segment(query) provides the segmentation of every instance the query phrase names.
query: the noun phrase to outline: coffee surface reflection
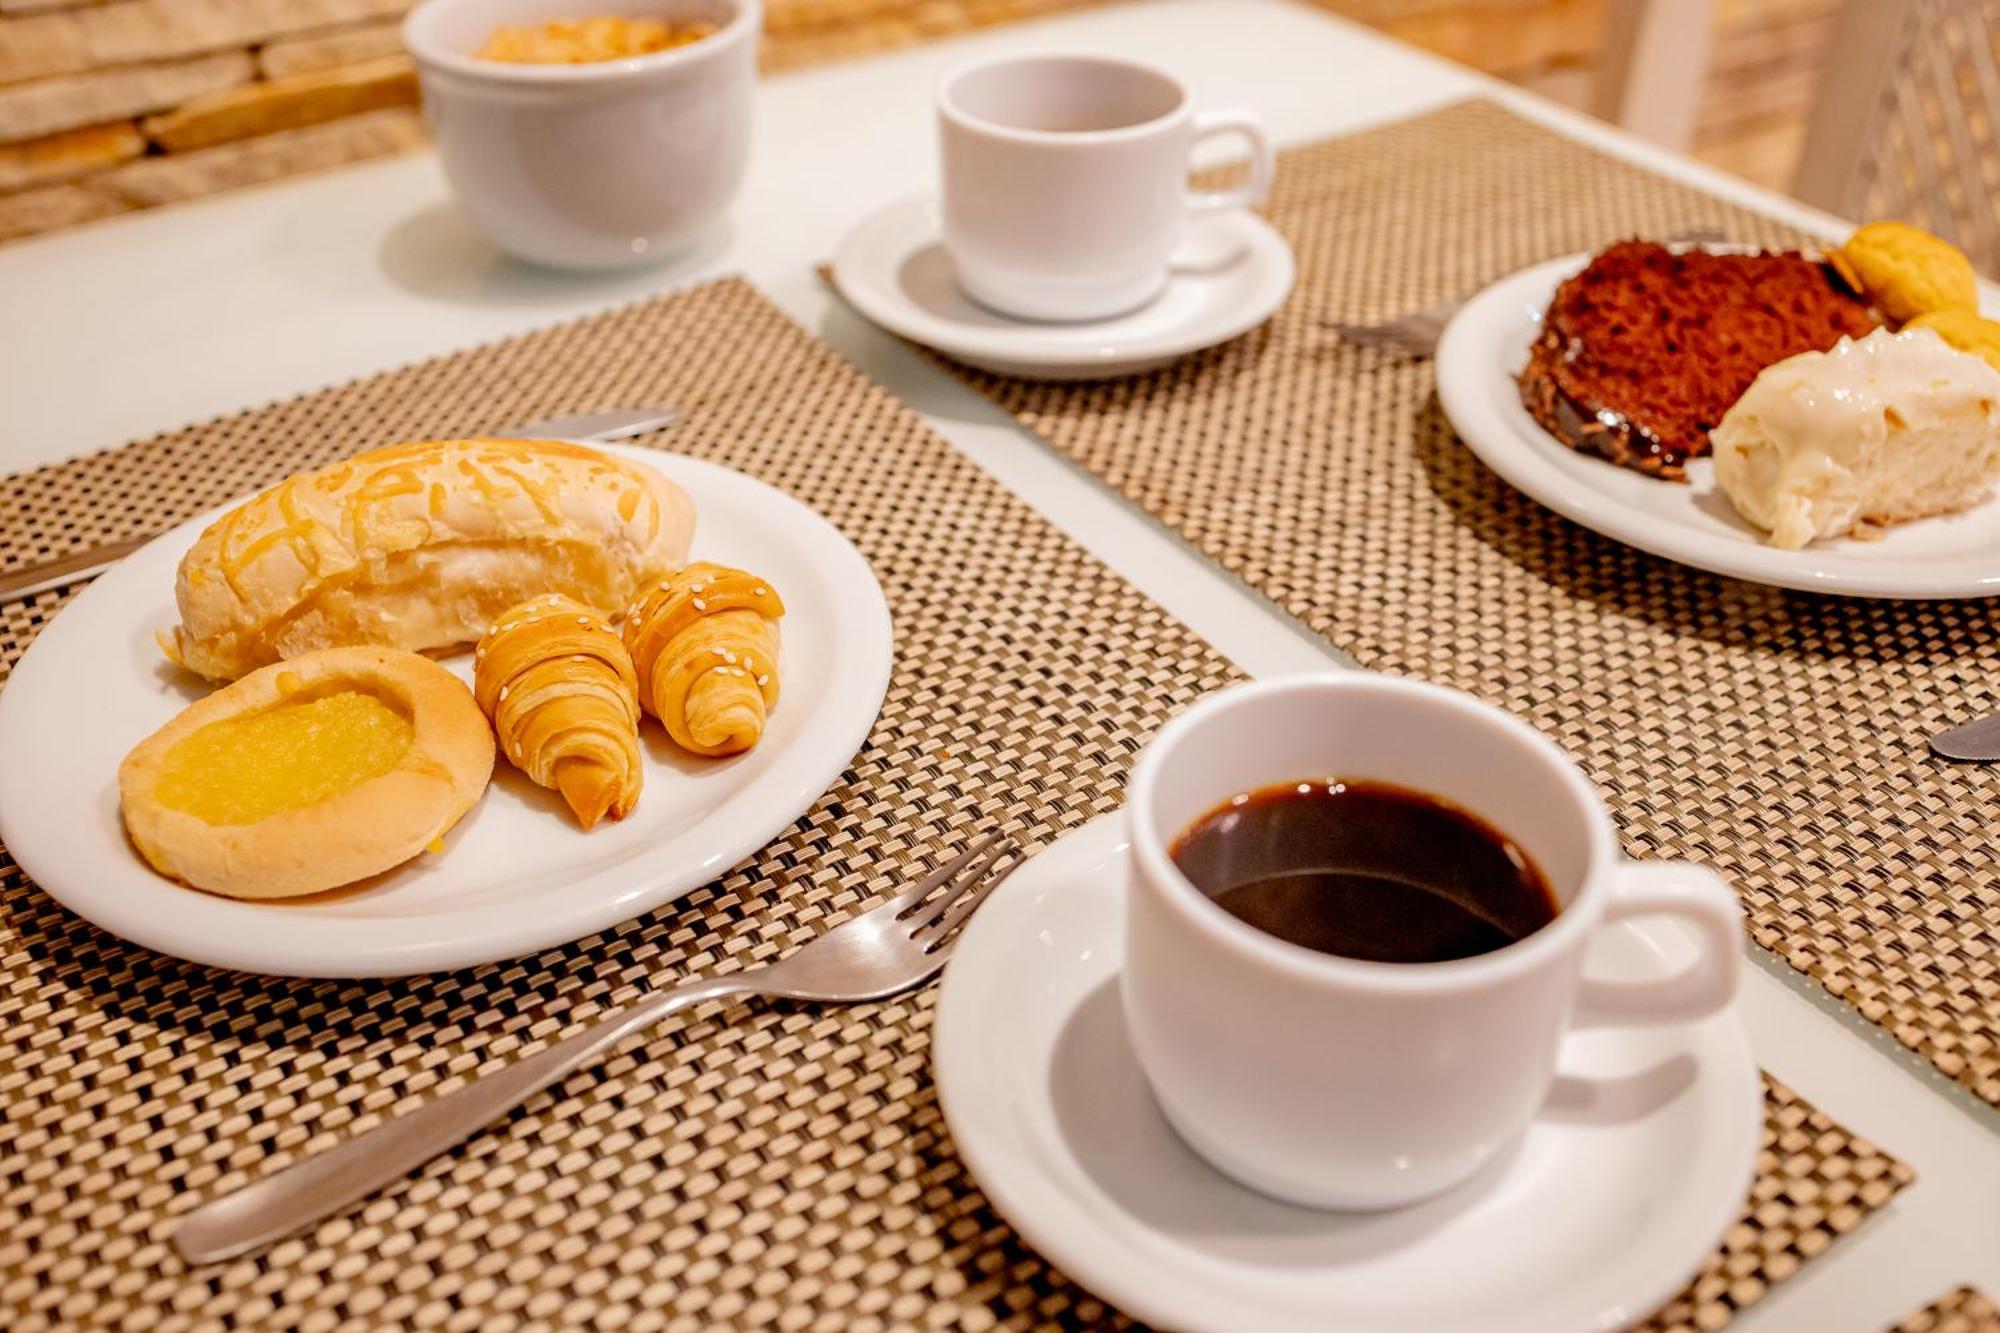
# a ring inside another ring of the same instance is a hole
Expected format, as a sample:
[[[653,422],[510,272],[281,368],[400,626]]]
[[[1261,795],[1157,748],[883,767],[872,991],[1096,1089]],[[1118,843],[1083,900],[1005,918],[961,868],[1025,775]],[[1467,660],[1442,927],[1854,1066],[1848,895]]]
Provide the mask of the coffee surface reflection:
[[[1320,952],[1369,961],[1412,963],[1449,961],[1492,952],[1527,936],[1553,920],[1560,907],[1539,867],[1509,837],[1475,815],[1425,792],[1377,782],[1335,779],[1280,784],[1237,795],[1197,820],[1173,842],[1170,854],[1186,877],[1226,911],[1267,934]]]

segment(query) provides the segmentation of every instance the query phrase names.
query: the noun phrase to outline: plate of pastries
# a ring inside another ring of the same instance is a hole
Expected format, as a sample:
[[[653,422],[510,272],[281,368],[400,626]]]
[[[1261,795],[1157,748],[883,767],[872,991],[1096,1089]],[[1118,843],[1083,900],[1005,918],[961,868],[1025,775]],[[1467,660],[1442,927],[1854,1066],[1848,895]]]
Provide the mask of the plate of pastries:
[[[1980,311],[1980,284],[1967,257],[1946,241],[1902,222],[1874,222],[1819,250],[1778,251],[1623,240],[1595,253],[1554,260],[1498,281],[1465,305],[1445,332],[1436,358],[1440,400],[1457,433],[1488,466],[1521,491],[1571,520],[1630,545],[1698,568],[1791,589],[1887,598],[1985,597],[2000,594],[2000,323]]]
[[[750,857],[818,800],[848,766],[880,712],[893,654],[889,608],[865,559],[826,519],[775,488],[713,463],[636,447],[499,439],[404,442],[301,474],[168,532],[99,577],[42,630],[0,694],[0,837],[26,872],[58,901],[116,935],[203,964],[284,975],[350,977],[411,974],[497,961],[577,939],[672,901]]]

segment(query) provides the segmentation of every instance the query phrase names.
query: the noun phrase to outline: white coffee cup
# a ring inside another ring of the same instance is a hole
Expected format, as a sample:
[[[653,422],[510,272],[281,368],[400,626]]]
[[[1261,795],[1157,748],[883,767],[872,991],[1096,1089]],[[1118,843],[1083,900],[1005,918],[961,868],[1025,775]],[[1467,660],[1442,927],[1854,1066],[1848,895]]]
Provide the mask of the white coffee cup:
[[[1274,154],[1259,121],[1245,110],[1196,114],[1184,84],[1163,70],[1128,60],[1088,55],[1036,54],[1003,57],[961,69],[945,80],[938,93],[943,179],[943,241],[961,286],[974,300],[1004,313],[1035,320],[1070,321],[1104,318],[1132,310],[1155,298],[1168,282],[1170,258],[1191,213],[1256,206],[1267,196],[1274,171]],[[1250,180],[1241,188],[1209,193],[1191,192],[1186,185],[1191,153],[1200,140],[1224,133],[1240,135],[1250,146]]]
[[[1725,1006],[1734,994],[1741,947],[1740,907],[1716,874],[1688,863],[1638,863],[1621,860],[1608,812],[1587,779],[1546,736],[1514,717],[1450,689],[1376,675],[1354,673],[1264,681],[1216,693],[1172,720],[1142,752],[1127,789],[1132,848],[1123,1000],[1135,1053],[1168,1119],[1189,1145],[1224,1173],[1259,1191],[1307,1206],[1368,1210],[1412,1203],[1461,1183],[1521,1134],[1551,1091],[1560,1041],[1573,1023],[1647,1024],[1696,1020]],[[1192,823],[1236,794],[1287,781],[1365,778],[1430,793],[1482,817],[1523,849],[1547,878],[1562,908],[1547,926],[1497,951],[1452,962],[1366,962],[1317,952],[1262,932],[1218,907],[1177,869],[1169,845]],[[1585,946],[1605,922],[1641,915],[1674,916],[1694,927],[1700,951],[1688,969],[1654,981],[1585,979]]]

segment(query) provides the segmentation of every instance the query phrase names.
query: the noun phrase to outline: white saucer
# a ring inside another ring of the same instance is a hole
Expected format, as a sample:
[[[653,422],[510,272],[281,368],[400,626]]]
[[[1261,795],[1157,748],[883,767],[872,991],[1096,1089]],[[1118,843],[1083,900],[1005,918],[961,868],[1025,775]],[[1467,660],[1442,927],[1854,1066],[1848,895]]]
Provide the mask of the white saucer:
[[[977,304],[960,290],[941,244],[935,200],[915,196],[877,210],[846,236],[832,261],[832,278],[840,293],[867,318],[891,332],[980,369],[1017,377],[1059,380],[1107,378],[1144,372],[1239,336],[1267,320],[1287,298],[1296,276],[1287,242],[1259,216],[1238,210],[1194,218],[1175,261],[1167,290],[1142,309],[1112,319],[1074,323],[1041,323],[1014,319]]]
[[[1128,1048],[1118,993],[1126,851],[1122,819],[1110,816],[1069,835],[1018,869],[977,913],[945,974],[934,1026],[936,1076],[943,1110],[957,1147],[998,1210],[1059,1268],[1138,1318],[1180,1329],[1539,1333],[1616,1328],[1654,1311],[1688,1280],[1747,1202],[1762,1121],[1760,1082],[1743,1027],[1732,1010],[1693,1026],[1579,1031],[1565,1042],[1558,1089],[1517,1148],[1455,1192],[1414,1208],[1379,1214],[1324,1213],[1279,1203],[1235,1184],[1199,1160],[1166,1125]],[[1592,975],[1656,976],[1677,966],[1689,948],[1673,928],[1610,927],[1590,954]]]
[[[1514,487],[1570,520],[1642,550],[1703,570],[1784,588],[1878,598],[1951,598],[2000,596],[2000,501],[1989,502],[1965,513],[1898,525],[1876,540],[1834,539],[1789,551],[1766,545],[1762,532],[1741,518],[1715,482],[1711,460],[1697,458],[1688,467],[1688,485],[1661,481],[1572,450],[1546,432],[1521,405],[1515,377],[1525,363],[1544,310],[1560,283],[1588,263],[1589,255],[1574,255],[1529,268],[1497,282],[1464,305],[1440,340],[1436,361],[1439,398],[1455,430],[1479,458]]]

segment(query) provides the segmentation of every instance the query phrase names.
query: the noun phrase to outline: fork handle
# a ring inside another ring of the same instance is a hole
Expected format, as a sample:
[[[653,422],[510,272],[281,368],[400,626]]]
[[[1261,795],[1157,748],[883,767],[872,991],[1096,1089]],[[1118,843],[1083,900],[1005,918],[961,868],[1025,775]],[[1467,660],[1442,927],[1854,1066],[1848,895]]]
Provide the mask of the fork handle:
[[[628,1037],[693,1004],[755,990],[734,977],[700,979],[640,1001],[539,1052],[473,1080],[463,1086],[188,1213],[173,1232],[174,1243],[188,1263],[199,1264],[235,1257],[273,1242],[335,1214],[397,1180],[497,1120],[539,1092],[600,1057]]]

